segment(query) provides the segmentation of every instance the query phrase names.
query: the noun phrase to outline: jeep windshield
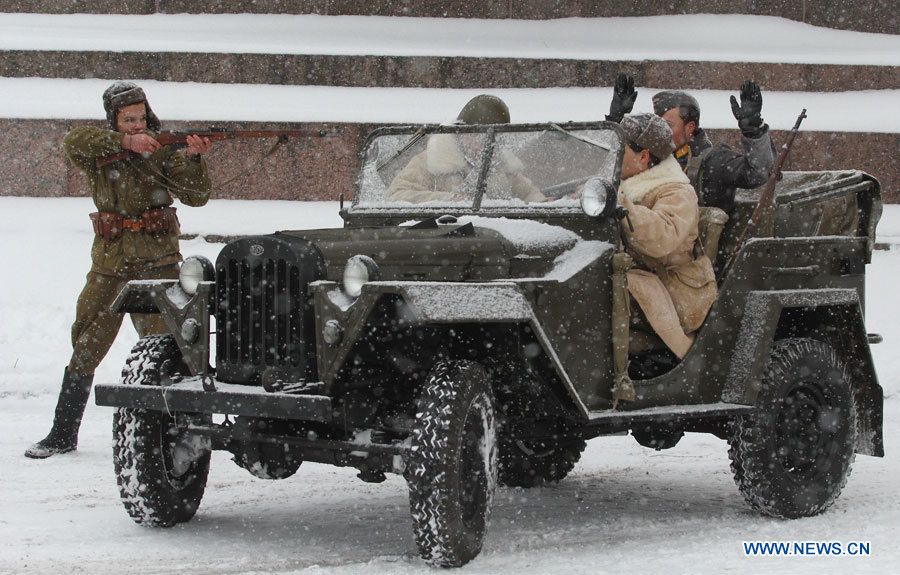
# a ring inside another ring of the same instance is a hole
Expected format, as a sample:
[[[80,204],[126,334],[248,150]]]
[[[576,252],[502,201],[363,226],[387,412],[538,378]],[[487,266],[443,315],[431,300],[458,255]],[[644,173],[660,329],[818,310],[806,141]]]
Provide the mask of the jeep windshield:
[[[363,153],[354,210],[427,211],[493,211],[578,210],[583,183],[592,177],[600,177],[614,186],[617,178],[622,135],[613,123],[471,126],[436,126],[385,128],[377,130],[371,135]]]

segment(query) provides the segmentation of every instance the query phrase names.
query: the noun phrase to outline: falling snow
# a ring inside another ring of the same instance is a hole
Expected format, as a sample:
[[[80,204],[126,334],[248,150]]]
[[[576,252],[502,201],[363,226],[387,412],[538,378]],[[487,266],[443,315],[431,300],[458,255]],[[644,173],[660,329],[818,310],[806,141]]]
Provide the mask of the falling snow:
[[[74,225],[91,210],[90,200],[0,198],[0,234],[18,247],[0,252],[0,266],[20,272],[0,283],[0,339],[4,350],[0,367],[0,409],[17,417],[4,417],[0,443],[0,572],[43,573],[77,569],[100,574],[120,574],[124,563],[134,573],[161,573],[184,568],[194,572],[344,574],[430,572],[415,555],[405,482],[392,474],[383,485],[361,483],[353,470],[306,463],[289,480],[261,480],[235,465],[226,452],[214,452],[207,493],[193,521],[166,531],[135,526],[122,508],[111,463],[111,409],[88,405],[78,452],[44,461],[25,460],[20,452],[47,431],[63,366],[69,352],[68,329],[74,315],[74,302],[89,263],[90,230]],[[900,343],[894,272],[900,265],[900,252],[876,251],[867,275],[868,331],[884,334],[885,343],[872,348],[884,392],[886,458],[857,457],[849,483],[833,508],[821,516],[792,522],[767,519],[748,510],[731,478],[725,443],[711,436],[690,434],[673,450],[658,452],[639,447],[631,437],[618,436],[591,441],[580,463],[559,486],[529,490],[500,488],[495,496],[492,522],[481,555],[464,570],[468,573],[518,573],[524,568],[548,574],[604,573],[602,565],[615,565],[615,572],[670,572],[682,568],[696,573],[698,564],[715,572],[765,571],[820,574],[830,572],[889,571],[900,558],[888,526],[900,524],[900,499],[893,481],[900,469],[891,447],[900,430]],[[259,234],[290,220],[289,228],[339,227],[336,202],[292,211],[287,202],[234,202],[213,200],[205,208],[179,210],[185,233],[225,234],[232,227]],[[871,540],[873,555],[868,558],[744,558],[742,540]],[[127,320],[112,350],[97,372],[97,382],[115,382],[136,335]],[[183,242],[183,253],[215,258],[222,246],[199,239]],[[900,209],[887,205],[880,241],[892,241],[900,227]],[[27,222],[32,213],[43,213],[44,222],[59,230],[52,238]],[[55,264],[20,266],[23,260]]]

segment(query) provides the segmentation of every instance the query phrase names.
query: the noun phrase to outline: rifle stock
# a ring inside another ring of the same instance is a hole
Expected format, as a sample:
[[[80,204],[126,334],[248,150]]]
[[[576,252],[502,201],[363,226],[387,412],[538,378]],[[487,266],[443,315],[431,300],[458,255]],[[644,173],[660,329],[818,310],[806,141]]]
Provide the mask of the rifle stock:
[[[806,109],[803,109],[796,121],[777,159],[774,167],[761,194],[749,221],[743,230],[728,261],[725,266],[722,277],[726,276],[733,262],[746,240],[750,238],[758,229],[762,229],[767,236],[774,235],[774,200],[776,183],[781,179],[782,169],[795,139],[798,134],[801,122],[806,118]]]
[[[185,146],[188,135],[196,135],[210,140],[214,142],[233,139],[247,139],[270,138],[276,137],[280,139],[318,137],[327,137],[335,135],[336,131],[323,129],[315,130],[311,129],[291,130],[240,130],[218,129],[199,130],[163,131],[156,134],[150,134],[163,146]],[[129,150],[119,152],[96,158],[96,167],[104,167],[117,161],[141,156]]]

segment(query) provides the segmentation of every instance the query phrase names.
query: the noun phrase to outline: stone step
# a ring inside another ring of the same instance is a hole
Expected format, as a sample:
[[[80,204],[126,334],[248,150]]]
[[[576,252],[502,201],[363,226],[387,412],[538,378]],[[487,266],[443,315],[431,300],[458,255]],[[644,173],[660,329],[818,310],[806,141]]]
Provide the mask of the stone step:
[[[749,14],[781,17],[815,25],[840,29],[893,34],[900,33],[900,26],[895,3],[891,0],[874,0],[867,2],[793,2],[782,0],[680,0],[676,2],[624,2],[617,0],[515,0],[485,2],[474,2],[470,0],[5,0],[3,12],[68,14],[75,13],[116,14],[191,13],[315,14],[324,15],[354,15],[496,19],[527,19],[536,20],[579,17],[584,18],[649,16],[675,14]]]
[[[754,78],[770,91],[831,92],[900,88],[895,66],[630,60],[494,58],[450,56],[327,55],[85,51],[0,49],[0,78],[132,78],[176,82],[365,87],[472,88],[486,89],[612,86],[617,72],[634,74],[637,85],[735,91],[746,78]],[[428,0],[290,2],[278,0],[235,1],[124,0],[85,2],[78,0],[6,0],[3,11],[38,13],[82,12],[132,14],[189,12],[212,13],[358,14],[503,18],[516,6],[516,18],[655,14],[654,8],[616,7],[610,1],[586,2],[574,0],[477,3],[435,2]],[[253,163],[265,153],[263,145],[232,143],[218,147],[211,161],[214,177],[220,184],[237,175],[234,181],[216,190],[216,197],[238,199],[334,200],[342,193],[349,201],[358,164],[356,153],[371,124],[343,123],[324,127],[339,126],[340,135],[326,142],[289,143],[258,166]],[[0,157],[11,158],[0,170],[0,194],[28,196],[86,195],[86,186],[81,176],[66,163],[59,145],[66,131],[78,122],[58,120],[0,120],[0,128],[6,137],[0,141]],[[900,134],[880,133],[809,132],[799,139],[787,168],[808,170],[856,168],[871,172],[882,181],[886,201],[900,201],[894,189],[900,182],[900,169],[892,154],[900,147]],[[710,130],[713,138],[738,143],[736,130]],[[700,11],[700,2],[679,2],[680,12]],[[715,2],[703,2],[704,12],[721,13],[724,9]],[[755,2],[773,9],[784,2]],[[224,127],[254,127],[247,124],[219,123]],[[784,141],[785,132],[774,131],[775,141]],[[856,5],[846,8],[860,18]],[[896,23],[896,16],[888,16],[885,21]]]
[[[469,88],[531,88],[612,86],[619,71],[632,74],[638,86],[677,86],[684,89],[736,90],[747,78],[757,79],[766,90],[820,92],[891,89],[900,87],[896,67],[859,65],[751,63],[678,61],[623,61],[415,56],[243,54],[163,52],[50,51],[0,50],[0,77],[87,78],[134,78],[181,82],[370,87]]]

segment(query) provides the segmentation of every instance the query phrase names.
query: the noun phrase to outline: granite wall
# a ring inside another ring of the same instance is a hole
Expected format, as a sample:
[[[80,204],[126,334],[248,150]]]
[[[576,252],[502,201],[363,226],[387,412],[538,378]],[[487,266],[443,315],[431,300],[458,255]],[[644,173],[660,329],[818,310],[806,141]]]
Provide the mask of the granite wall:
[[[831,0],[671,0],[664,2],[653,0],[636,0],[628,3],[618,0],[507,0],[474,2],[470,0],[3,0],[2,12],[143,14],[158,13],[246,13],[403,16],[425,17],[547,19],[551,18],[586,17],[646,16],[668,14],[726,14],[733,13],[778,16],[825,27],[892,34],[900,32],[896,1],[890,0],[835,1]]]
[[[0,50],[0,77],[89,78],[134,78],[181,82],[343,86],[354,87],[495,88],[588,87],[613,85],[617,72],[627,72],[634,76],[638,86],[676,86],[686,89],[710,89],[737,90],[745,79],[755,78],[765,90],[822,92],[900,88],[900,76],[896,67],[804,64],[659,61],[608,61],[586,60],[446,57],[357,56],[140,52]]]
[[[165,81],[367,87],[494,88],[587,87],[612,84],[618,71],[631,72],[639,86],[678,86],[687,89],[737,90],[743,80],[754,77],[766,90],[822,92],[900,88],[897,67],[713,62],[496,59],[433,57],[34,51],[0,50],[0,77],[99,78],[141,78]],[[895,3],[884,0],[865,2],[816,2],[809,0],[673,0],[663,3],[644,1],[628,3],[603,0],[533,0],[488,2],[413,0],[0,0],[0,12],[141,14],[186,12],[205,13],[371,14],[375,15],[498,18],[541,18],[626,16],[687,13],[736,13],[776,15],[825,26],[875,32],[899,33]],[[219,198],[309,199],[337,199],[341,192],[350,197],[358,162],[356,153],[370,125],[338,124],[336,136],[317,140],[290,140],[267,155],[271,141],[235,141],[219,144],[209,158]],[[74,121],[0,119],[0,159],[0,194],[31,196],[66,196],[87,194],[82,177],[65,162],[59,143]],[[900,201],[898,165],[895,157],[900,144],[899,134],[806,132],[798,141],[789,166],[794,169],[861,168],[881,179],[887,201]],[[712,131],[713,136],[737,142],[737,131]],[[255,127],[231,123],[225,127]]]
[[[272,150],[273,140],[232,140],[218,143],[208,157],[215,186],[215,197],[230,199],[337,200],[342,193],[348,201],[352,196],[359,162],[358,151],[367,133],[376,126],[365,124],[307,124],[302,127],[331,130],[336,134],[330,137],[289,140]],[[15,196],[52,197],[89,195],[82,175],[65,161],[61,143],[65,134],[73,125],[93,122],[0,119],[0,132],[6,136],[0,140],[0,157],[7,159],[0,166],[0,194]],[[861,169],[880,179],[885,202],[900,202],[900,163],[896,157],[900,146],[900,134],[882,134],[831,132],[803,132],[796,141],[786,169],[796,170]],[[736,146],[740,144],[737,130],[709,130],[712,141],[726,141]],[[249,123],[224,123],[222,127],[248,129],[264,127]],[[264,128],[295,129],[301,126],[287,124],[275,125],[267,124]],[[774,131],[776,142],[784,142],[786,133]],[[171,130],[183,127],[183,123],[169,122],[166,127]]]

